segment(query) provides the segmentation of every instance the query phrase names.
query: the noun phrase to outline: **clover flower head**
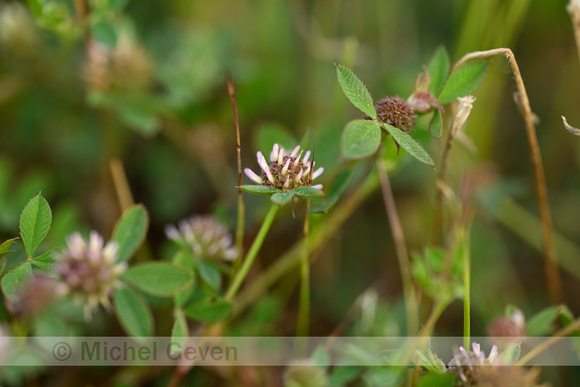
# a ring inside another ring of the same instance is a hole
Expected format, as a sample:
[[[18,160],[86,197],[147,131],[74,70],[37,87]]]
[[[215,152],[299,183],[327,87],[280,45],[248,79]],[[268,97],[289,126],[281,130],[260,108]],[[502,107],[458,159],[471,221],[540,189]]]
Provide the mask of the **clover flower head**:
[[[375,106],[375,109],[377,113],[377,117],[379,121],[395,127],[405,132],[409,132],[414,126],[414,118],[416,118],[415,112],[413,106],[398,96],[388,97],[379,100]]]
[[[205,216],[194,216],[179,223],[178,228],[172,225],[167,226],[165,231],[168,238],[187,245],[191,247],[196,258],[206,258],[216,260],[220,260],[233,261],[238,257],[237,250],[233,245],[233,238],[226,227],[213,216],[207,215]]]
[[[55,297],[58,296],[57,290],[59,289],[59,285],[55,279],[46,275],[35,275],[16,297],[12,304],[12,308],[15,314],[22,316],[33,317],[49,306]]]
[[[491,337],[509,337],[518,338],[526,335],[526,323],[525,318],[521,310],[517,309],[509,316],[503,316],[493,319],[488,326],[486,330],[487,335]]]
[[[127,93],[136,92],[144,92],[148,90],[152,83],[153,77],[153,65],[150,56],[142,46],[131,36],[128,33],[122,32],[115,47],[111,48],[95,41],[90,41],[88,47],[88,52],[87,63],[84,70],[84,77],[89,87],[97,91],[106,92],[123,92]]]
[[[472,351],[466,351],[463,347],[459,347],[459,354],[455,355],[453,359],[449,362],[448,367],[449,372],[456,374],[465,385],[472,385],[472,383],[477,381],[477,371],[474,367],[495,365],[499,364],[498,351],[495,345],[492,348],[488,357],[486,358],[484,353],[481,349],[479,344],[474,342],[472,345]]]
[[[105,246],[103,239],[97,232],[92,231],[87,242],[79,233],[74,233],[67,240],[67,246],[60,254],[56,270],[59,276],[59,283],[57,287],[57,292],[63,294],[71,293],[83,302],[85,309],[85,319],[90,320],[91,312],[100,304],[107,309],[112,309],[109,299],[113,292],[121,283],[119,277],[127,269],[127,264],[116,262],[118,247],[117,242],[109,241]]]
[[[454,356],[448,365],[448,371],[458,377],[456,386],[477,386],[481,387],[512,386],[541,387],[546,385],[538,383],[539,370],[537,369],[518,366],[508,364],[501,358],[495,345],[491,349],[489,356],[485,357],[484,352],[480,350],[480,345],[476,343],[472,343],[472,351],[467,351],[462,347],[459,348],[460,353]]]
[[[16,2],[0,3],[0,48],[7,54],[27,57],[38,53],[40,44],[40,39],[36,28],[34,19],[27,8],[22,4]]]
[[[257,159],[262,171],[261,177],[248,168],[243,171],[250,179],[258,184],[267,186],[285,191],[300,187],[311,187],[321,190],[322,184],[311,185],[312,181],[321,175],[325,169],[321,167],[315,170],[315,162],[310,160],[311,152],[300,150],[300,146],[296,146],[291,152],[287,151],[278,144],[274,144],[273,148],[270,154],[270,162],[267,162],[265,157],[261,152],[257,151]]]

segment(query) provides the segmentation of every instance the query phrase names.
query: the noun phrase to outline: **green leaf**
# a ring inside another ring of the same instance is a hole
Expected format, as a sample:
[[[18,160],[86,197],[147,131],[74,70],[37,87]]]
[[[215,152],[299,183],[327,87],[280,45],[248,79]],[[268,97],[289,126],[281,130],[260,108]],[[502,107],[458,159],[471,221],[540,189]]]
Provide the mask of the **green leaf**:
[[[121,278],[127,281],[143,292],[156,296],[171,296],[185,289],[190,286],[193,280],[193,274],[189,269],[165,262],[151,262],[133,266],[123,273]]]
[[[40,17],[42,14],[42,5],[40,0],[28,0],[27,3],[29,8],[32,12],[35,17]]]
[[[379,125],[375,121],[369,120],[355,120],[348,123],[343,132],[341,140],[341,153],[344,158],[351,159],[359,159],[370,156],[376,152],[380,145],[381,137],[381,133]]]
[[[557,306],[552,306],[542,310],[530,318],[527,322],[527,331],[529,336],[546,336],[552,333],[554,328],[553,324],[556,318],[559,314],[561,310],[561,306],[559,305]]]
[[[330,383],[332,387],[341,387],[346,386],[350,382],[356,379],[364,372],[364,368],[360,366],[339,366],[333,368],[329,375]]]
[[[46,238],[52,222],[52,213],[48,202],[39,194],[30,200],[23,210],[20,217],[20,234],[28,257],[32,257],[40,244]]]
[[[374,108],[374,107],[372,98],[366,87],[351,70],[341,65],[335,65],[337,73],[338,80],[344,93],[354,106],[359,109],[368,116],[374,119],[378,116]]]
[[[34,258],[32,264],[37,267],[49,274],[52,274],[54,271],[54,267],[56,262],[54,258],[55,253],[59,252],[62,247],[57,247],[39,256]]]
[[[456,385],[456,377],[452,374],[446,373],[444,374],[426,374],[420,377],[417,386],[420,387],[451,387]]]
[[[389,132],[395,141],[404,149],[408,152],[414,157],[418,160],[430,166],[434,167],[434,163],[429,155],[411,136],[397,128],[394,127],[388,124],[383,124],[382,127]]]
[[[311,187],[299,187],[292,190],[292,192],[296,195],[302,197],[319,197],[324,196],[324,192],[315,188]]]
[[[318,346],[313,352],[311,356],[311,358],[316,365],[320,366],[325,368],[331,364],[330,356],[326,350],[323,346]]]
[[[188,249],[181,249],[176,252],[172,260],[176,265],[185,267],[192,271],[192,273],[195,273],[196,262],[193,256],[190,248]],[[194,293],[196,285],[195,274],[194,276],[194,281],[186,289],[181,291],[177,293],[173,296],[175,305],[180,307],[186,304]]]
[[[8,250],[14,241],[15,241],[19,238],[13,238],[7,240],[1,244],[0,245],[0,254],[8,252]]]
[[[139,204],[131,207],[124,211],[120,218],[117,222],[113,231],[112,240],[117,242],[119,246],[117,254],[117,261],[120,262],[127,261],[134,253],[144,240],[148,227],[149,219],[148,214],[144,206]]]
[[[185,310],[185,314],[189,317],[198,320],[206,322],[217,322],[226,319],[230,314],[233,308],[232,304],[223,299],[210,296],[199,301],[190,306]]]
[[[322,198],[317,198],[312,201],[311,206],[311,212],[317,213],[318,212],[326,212],[330,207],[336,203],[339,197],[346,188],[349,182],[352,175],[352,169],[347,169],[340,172],[334,179],[326,191],[326,196]]]
[[[117,32],[115,26],[111,22],[104,20],[96,20],[92,26],[92,33],[95,39],[101,43],[109,47],[115,47],[117,43]]]
[[[115,11],[120,11],[124,9],[127,4],[129,0],[109,0],[109,4],[108,5],[110,10]]]
[[[282,192],[276,193],[270,197],[270,199],[273,203],[279,205],[277,206],[281,206],[291,201],[294,196],[294,192],[293,191],[289,191],[287,192]]]
[[[429,64],[428,69],[430,80],[429,90],[432,95],[436,96],[440,93],[449,73],[450,66],[450,62],[448,53],[444,46],[440,46],[436,51],[433,56]]]
[[[24,262],[7,273],[3,276],[1,284],[4,294],[9,300],[13,300],[16,295],[28,282],[32,276],[32,268],[30,262]]]
[[[158,132],[159,127],[159,123],[156,115],[154,111],[148,110],[142,106],[123,106],[117,110],[120,118],[122,122],[138,133],[145,136],[151,136]]]
[[[189,334],[187,323],[184,313],[181,309],[176,309],[174,312],[174,317],[175,319],[172,330],[172,335],[171,339],[172,343],[176,343],[176,345],[172,345],[171,348],[172,354],[176,354],[180,353],[187,343],[187,338]]]
[[[221,286],[221,274],[218,267],[211,261],[207,260],[201,260],[197,266],[201,279],[214,290],[218,290]]]
[[[485,77],[489,63],[487,62],[470,62],[451,73],[438,98],[438,102],[443,105],[455,100],[456,98],[465,96],[476,90]]]
[[[0,245],[0,259],[7,255],[8,254],[14,251],[15,250],[8,250],[14,241],[18,239],[19,238],[13,238],[8,240],[7,240],[1,244]]]
[[[501,363],[506,365],[510,364],[514,364],[519,358],[521,353],[521,342],[511,344],[504,348],[500,356]]]
[[[129,287],[123,287],[115,290],[113,301],[116,314],[122,326],[129,335],[136,337],[146,337],[151,335],[153,331],[153,318],[149,307],[142,297]]]
[[[282,192],[281,190],[262,185],[241,185],[243,186],[239,186],[239,187],[242,191],[254,194],[265,195],[270,195],[276,193]]]
[[[438,139],[441,138],[441,131],[443,123],[442,113],[439,109],[435,109],[434,112],[433,116],[429,124],[429,129],[430,135],[434,138]]]

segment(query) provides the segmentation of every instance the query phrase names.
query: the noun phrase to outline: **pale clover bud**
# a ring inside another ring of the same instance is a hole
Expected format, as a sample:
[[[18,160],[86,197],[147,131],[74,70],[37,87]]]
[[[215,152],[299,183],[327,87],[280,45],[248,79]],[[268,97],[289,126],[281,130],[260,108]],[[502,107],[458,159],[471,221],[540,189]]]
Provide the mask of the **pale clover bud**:
[[[455,115],[453,120],[452,131],[457,130],[463,126],[470,114],[473,107],[473,103],[475,102],[475,97],[470,95],[463,97],[457,99],[459,104]]]
[[[314,365],[311,360],[305,360],[297,364],[293,364],[288,367],[285,372],[283,378],[284,384],[283,382],[284,387],[327,387],[331,385],[325,371],[322,367]]]
[[[577,39],[580,38],[580,0],[571,0],[567,6],[567,9],[569,13],[574,24],[575,32]]]
[[[107,310],[111,310],[110,298],[114,290],[121,285],[120,277],[127,267],[126,263],[120,263],[116,262],[118,245],[115,241],[109,241],[105,246],[103,239],[97,232],[92,231],[87,242],[79,233],[73,233],[67,240],[67,246],[59,255],[56,269],[59,279],[57,286],[57,292],[61,294],[70,294],[83,304],[85,311],[85,319],[90,320],[92,311],[100,304]]]
[[[498,317],[492,320],[485,331],[489,337],[513,337],[518,338],[526,335],[526,324],[524,314],[517,308],[511,315]]]
[[[269,156],[269,163],[261,152],[257,152],[257,160],[262,172],[260,176],[248,168],[244,170],[245,174],[253,181],[258,184],[286,191],[301,187],[311,187],[320,190],[322,189],[322,184],[312,185],[312,181],[320,176],[323,172],[324,168],[315,168],[315,164],[314,160],[310,160],[311,152],[300,150],[300,146],[296,146],[292,151],[287,151],[278,144],[274,144],[273,148]]]
[[[166,226],[166,234],[168,238],[174,240],[179,244],[189,246],[197,259],[206,259],[232,261],[236,259],[238,254],[236,249],[233,245],[233,238],[226,227],[213,216],[208,215],[206,216],[193,216],[189,219],[183,220],[178,224],[178,228],[172,225]]]
[[[149,55],[137,41],[127,33],[121,33],[115,48],[110,48],[94,40],[89,42],[87,63],[85,69],[85,78],[90,88],[99,91],[130,93],[146,92],[153,83],[154,70],[153,63]]]
[[[34,21],[27,8],[23,5],[17,2],[10,2],[8,3],[0,3],[0,54],[6,57],[17,55],[27,56],[36,54],[40,45],[40,41]]]

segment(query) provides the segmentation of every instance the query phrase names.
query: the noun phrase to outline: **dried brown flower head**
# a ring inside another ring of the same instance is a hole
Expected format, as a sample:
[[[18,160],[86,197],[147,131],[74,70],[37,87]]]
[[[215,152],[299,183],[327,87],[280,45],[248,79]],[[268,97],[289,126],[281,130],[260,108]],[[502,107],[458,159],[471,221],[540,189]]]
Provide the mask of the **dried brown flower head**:
[[[411,105],[398,96],[387,97],[380,100],[376,103],[375,108],[377,115],[379,121],[395,127],[405,132],[408,132],[413,129],[414,123],[414,118],[416,118],[415,111]]]

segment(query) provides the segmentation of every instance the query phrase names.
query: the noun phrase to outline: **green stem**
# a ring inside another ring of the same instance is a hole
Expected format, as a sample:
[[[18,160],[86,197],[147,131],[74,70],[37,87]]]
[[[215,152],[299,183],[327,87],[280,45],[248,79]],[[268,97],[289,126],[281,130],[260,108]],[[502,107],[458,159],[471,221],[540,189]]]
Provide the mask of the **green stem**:
[[[225,296],[226,301],[231,301],[236,294],[247,275],[262,245],[271,225],[278,210],[278,205],[272,204],[255,239],[252,244],[248,253],[243,262],[242,266],[235,276]]]
[[[376,175],[372,174],[362,183],[357,185],[357,187],[350,197],[343,202],[341,206],[335,206],[333,211],[329,214],[325,222],[325,226],[317,229],[312,232],[308,246],[308,250],[312,261],[316,260],[316,254],[324,245],[337,231],[343,224],[369,195],[375,191],[378,185],[378,179]],[[258,278],[243,291],[239,298],[237,307],[233,313],[234,316],[238,315],[250,305],[260,298],[267,290],[271,286],[280,278],[291,270],[293,270],[299,262],[302,247],[300,242],[293,246]]]
[[[432,335],[434,327],[437,321],[443,312],[447,307],[451,303],[446,300],[440,300],[434,302],[433,308],[426,322],[419,335],[421,337],[428,337]]]
[[[464,270],[463,277],[465,290],[464,299],[464,347],[467,351],[470,346],[470,262],[469,245],[464,235],[461,235],[459,243],[463,250],[463,254]]]
[[[302,251],[300,259],[300,264],[301,282],[300,287],[299,310],[298,316],[296,336],[301,336],[305,337],[309,335],[310,307],[310,269],[308,243],[309,225],[310,199],[307,199],[306,207],[306,211],[303,230],[303,236]]]
[[[383,198],[388,220],[393,238],[401,276],[406,309],[407,327],[407,334],[411,335],[415,333],[418,325],[418,304],[411,274],[411,267],[405,241],[404,231],[397,212],[393,194],[388,175],[387,169],[381,159],[377,159],[376,164],[381,186]]]
[[[236,228],[235,244],[238,254],[238,256],[234,262],[232,268],[232,275],[235,276],[242,262],[243,250],[244,227],[245,211],[245,207],[243,197],[243,192],[239,187],[238,189],[237,223]],[[239,120],[235,95],[235,91],[232,79],[228,75],[227,82],[228,90],[232,105],[234,118],[236,137],[237,160],[238,174],[238,186],[242,186],[242,172],[241,153],[240,130]]]

